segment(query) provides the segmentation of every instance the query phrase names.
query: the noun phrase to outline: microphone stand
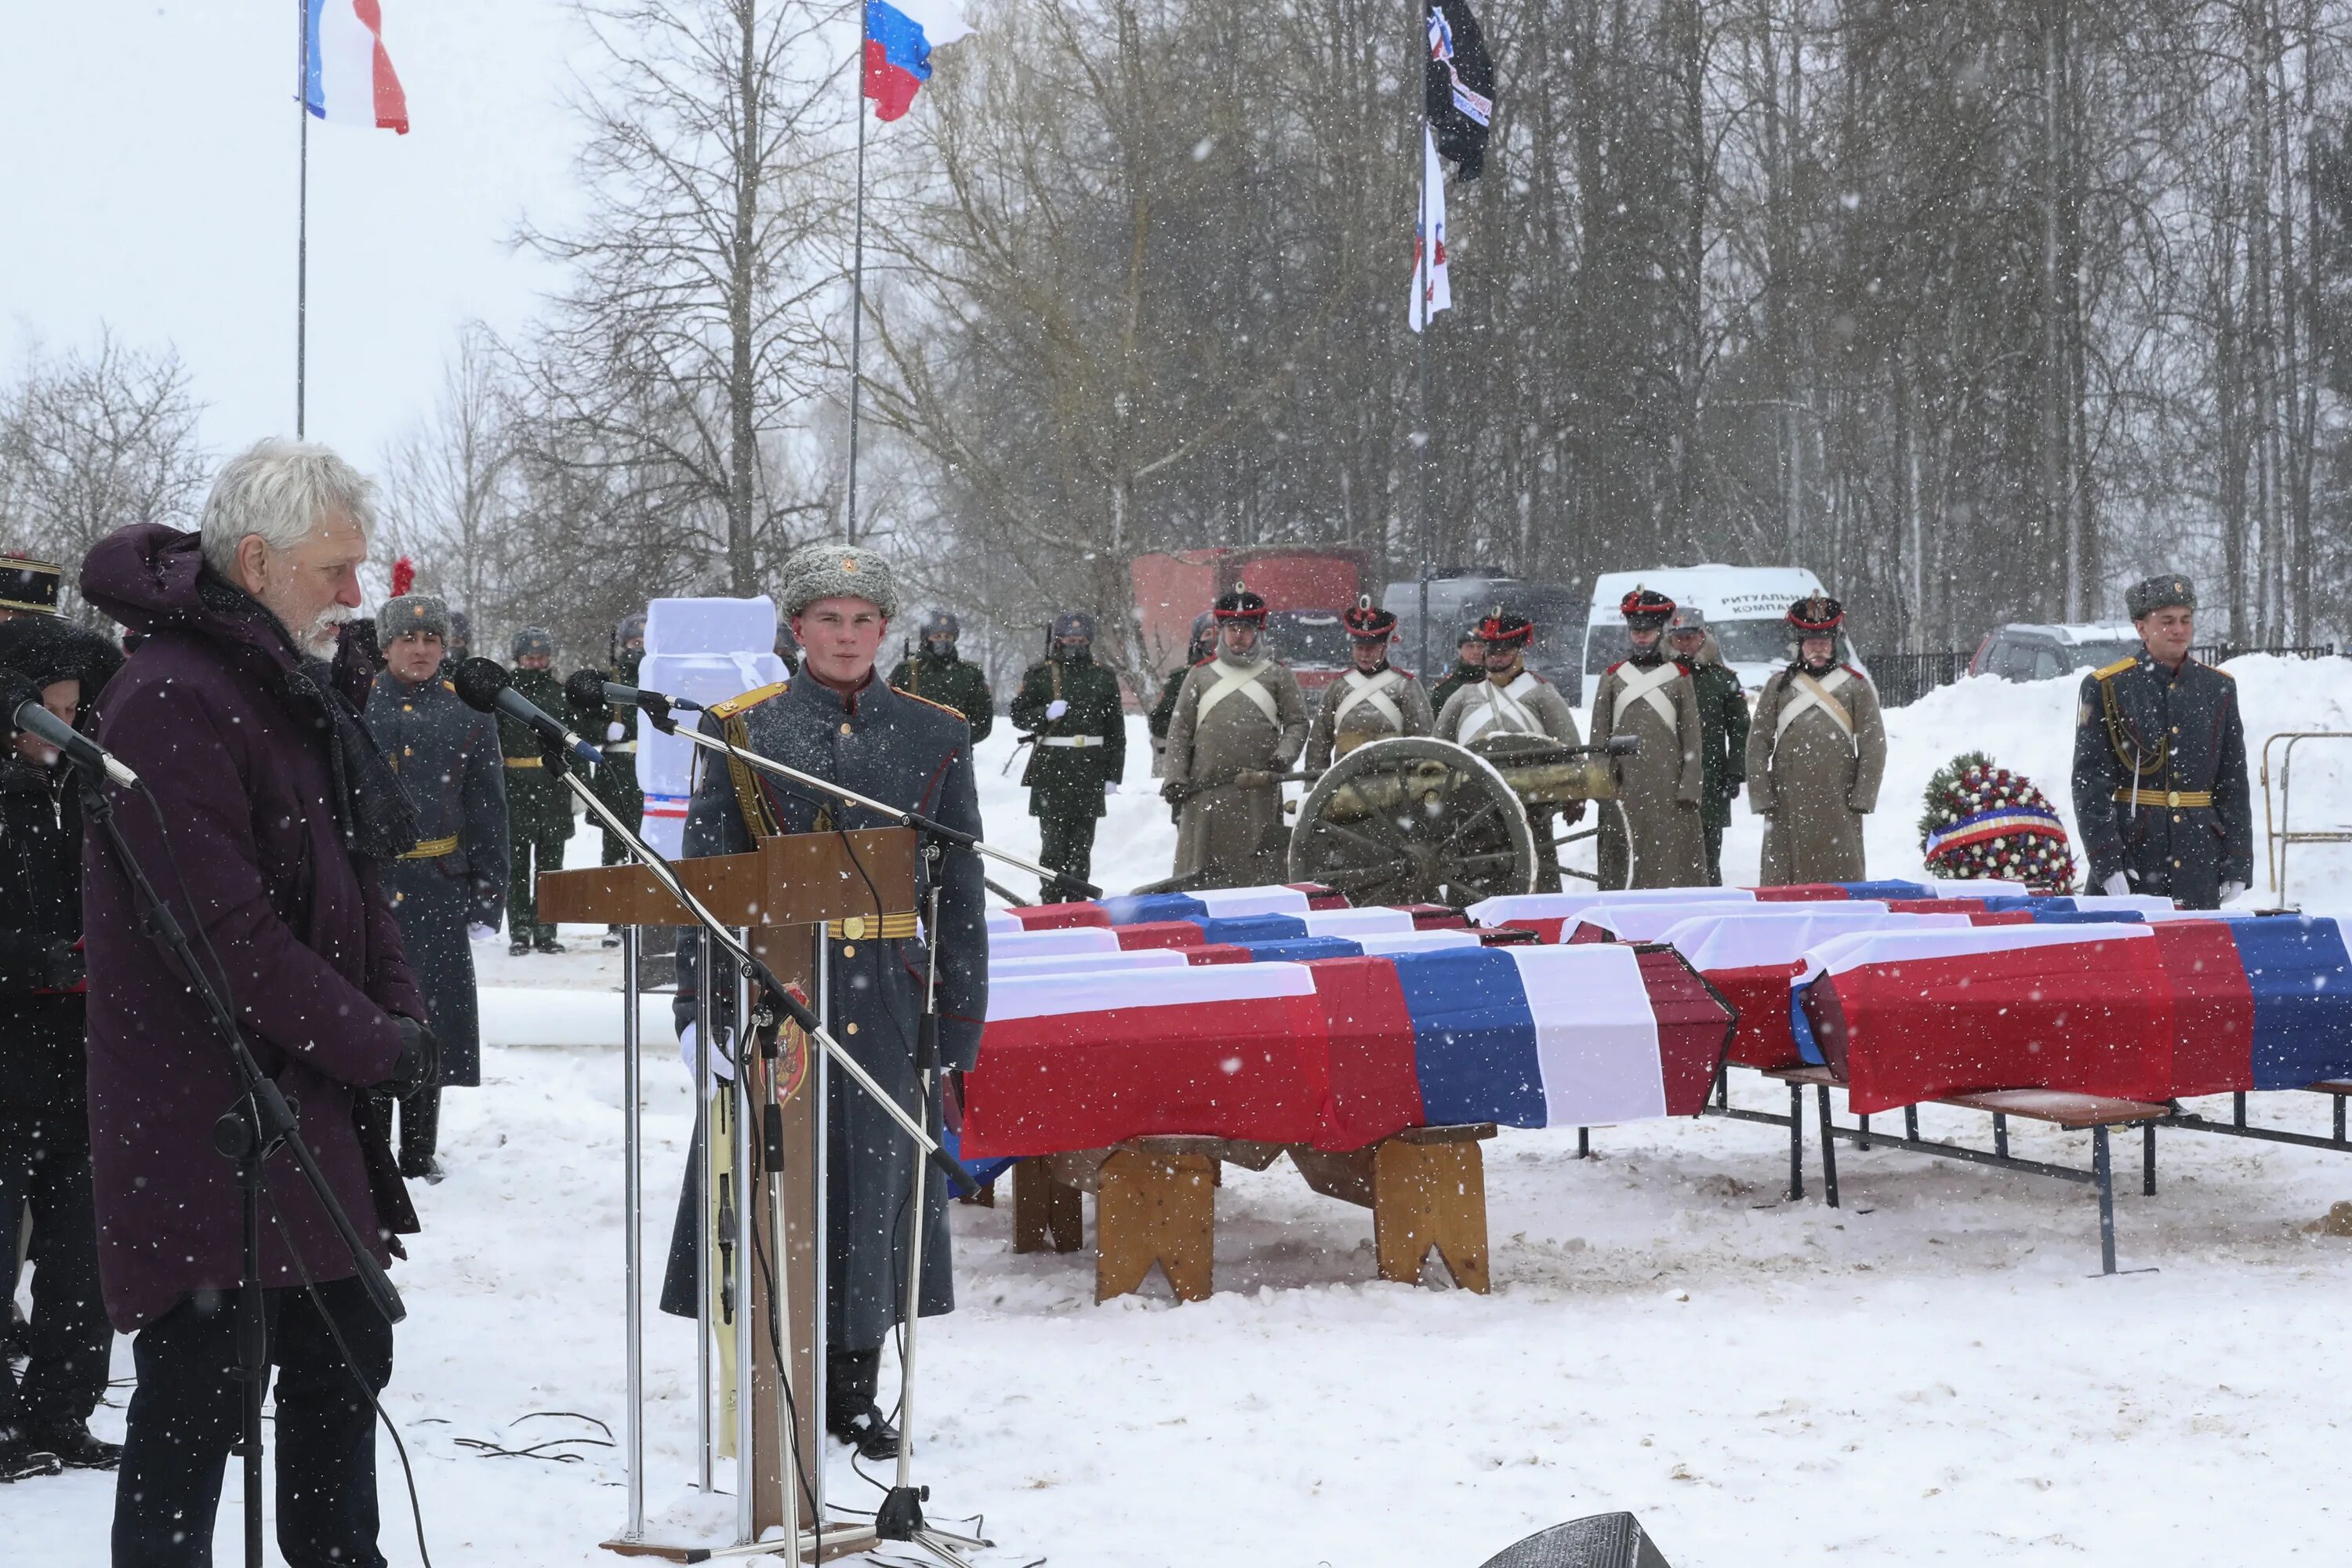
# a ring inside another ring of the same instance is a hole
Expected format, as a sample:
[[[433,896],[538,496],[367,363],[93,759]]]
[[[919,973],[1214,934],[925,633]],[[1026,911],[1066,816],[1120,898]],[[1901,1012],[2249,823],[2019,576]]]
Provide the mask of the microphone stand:
[[[235,1163],[241,1202],[242,1257],[236,1310],[237,1363],[229,1374],[243,1385],[239,1439],[232,1450],[243,1457],[245,1560],[249,1568],[264,1568],[262,1406],[268,1375],[268,1335],[260,1272],[260,1215],[267,1160],[281,1149],[289,1151],[353,1260],[362,1289],[389,1324],[402,1322],[406,1313],[399,1295],[336,1196],[297,1127],[297,1109],[259,1067],[211,972],[200,963],[185,931],[139,862],[103,790],[104,774],[76,757],[85,820],[99,826],[132,890],[143,928],[161,952],[183,972],[225,1046],[241,1086],[240,1096],[215,1123],[212,1138],[216,1152]]]

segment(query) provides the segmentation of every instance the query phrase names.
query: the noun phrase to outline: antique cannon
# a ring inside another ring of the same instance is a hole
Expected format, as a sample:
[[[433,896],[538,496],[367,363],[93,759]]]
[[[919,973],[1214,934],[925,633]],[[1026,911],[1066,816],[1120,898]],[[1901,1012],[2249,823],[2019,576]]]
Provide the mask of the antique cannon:
[[[1393,737],[1370,742],[1349,752],[1314,781],[1300,804],[1290,838],[1288,868],[1292,879],[1332,886],[1358,905],[1433,903],[1463,906],[1486,898],[1533,890],[1538,874],[1538,831],[1552,833],[1558,807],[1598,801],[1613,809],[1614,774],[1610,758],[1633,752],[1635,737],[1617,737],[1608,747],[1566,746],[1539,736],[1504,733],[1465,746],[1429,737]],[[1578,842],[1600,831],[1595,826],[1554,838],[1558,847]],[[1592,874],[1563,867],[1563,874],[1591,879]]]

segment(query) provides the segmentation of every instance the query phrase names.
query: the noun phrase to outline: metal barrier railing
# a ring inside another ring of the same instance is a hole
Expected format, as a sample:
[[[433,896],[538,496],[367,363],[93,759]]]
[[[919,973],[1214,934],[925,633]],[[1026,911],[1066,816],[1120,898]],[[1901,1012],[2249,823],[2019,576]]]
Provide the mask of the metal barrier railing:
[[[2342,826],[2296,831],[2291,827],[2291,769],[2295,747],[2305,741],[2352,741],[2352,731],[2294,731],[2273,733],[2263,742],[2259,776],[2264,795],[2266,859],[2275,897],[2282,905],[2287,902],[2287,853],[2294,844],[2352,843],[2352,827]],[[2273,748],[2283,742],[2286,743],[2278,755],[2277,776],[2278,802],[2275,816],[2273,810]]]

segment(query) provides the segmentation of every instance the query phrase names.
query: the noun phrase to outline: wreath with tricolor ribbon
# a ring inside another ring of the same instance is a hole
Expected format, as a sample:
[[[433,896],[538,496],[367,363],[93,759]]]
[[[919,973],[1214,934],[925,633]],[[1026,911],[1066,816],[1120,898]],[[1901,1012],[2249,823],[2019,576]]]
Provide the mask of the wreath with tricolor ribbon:
[[[1931,779],[1926,793],[1926,812],[1919,824],[1923,858],[1931,874],[1958,879],[1998,879],[2022,883],[2037,891],[2065,893],[2074,887],[2076,868],[2064,826],[2046,796],[2024,776],[1997,766],[1982,752],[1959,755]]]

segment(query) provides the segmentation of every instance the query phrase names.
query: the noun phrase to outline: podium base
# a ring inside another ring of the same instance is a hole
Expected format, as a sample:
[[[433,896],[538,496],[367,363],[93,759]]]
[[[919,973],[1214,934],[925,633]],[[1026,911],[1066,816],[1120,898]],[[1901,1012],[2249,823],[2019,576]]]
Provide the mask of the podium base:
[[[676,1544],[612,1539],[602,1542],[603,1549],[625,1557],[653,1558],[681,1563],[696,1563],[792,1555],[783,1541],[716,1546]],[[869,1550],[879,1541],[872,1525],[865,1523],[840,1523],[826,1527],[821,1542],[813,1540],[809,1531],[802,1531],[797,1561],[822,1563]]]

